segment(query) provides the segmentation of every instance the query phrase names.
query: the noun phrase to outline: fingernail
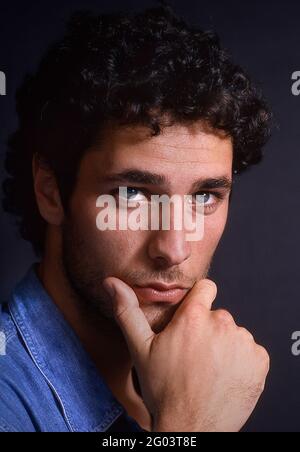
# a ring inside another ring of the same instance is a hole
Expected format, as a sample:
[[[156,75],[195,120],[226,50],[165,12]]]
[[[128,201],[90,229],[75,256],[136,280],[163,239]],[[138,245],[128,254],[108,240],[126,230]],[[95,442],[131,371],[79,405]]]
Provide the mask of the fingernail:
[[[115,294],[115,289],[113,285],[112,285],[108,282],[104,281],[103,284],[104,289],[108,292],[111,297],[113,298]]]

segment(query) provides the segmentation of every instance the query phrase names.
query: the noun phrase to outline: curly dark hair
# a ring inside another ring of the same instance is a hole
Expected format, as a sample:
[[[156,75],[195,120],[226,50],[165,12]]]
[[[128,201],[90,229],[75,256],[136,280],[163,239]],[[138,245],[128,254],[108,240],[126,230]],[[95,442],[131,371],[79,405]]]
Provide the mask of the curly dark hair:
[[[152,135],[158,135],[168,119],[168,124],[180,123],[203,120],[213,129],[225,131],[233,140],[234,152],[234,172],[238,173],[261,160],[263,147],[269,135],[270,112],[260,94],[240,67],[232,63],[226,52],[221,48],[219,40],[215,33],[190,26],[167,5],[161,5],[136,14],[123,13],[99,15],[81,11],[72,16],[63,39],[49,48],[35,74],[26,76],[16,96],[19,127],[9,139],[6,166],[9,176],[4,183],[4,210],[17,216],[21,236],[32,243],[36,253],[42,256],[44,248],[46,224],[39,213],[33,188],[32,159],[36,153],[49,166],[56,176],[65,210],[75,184],[78,168],[82,157],[109,120],[121,125],[146,125]]]

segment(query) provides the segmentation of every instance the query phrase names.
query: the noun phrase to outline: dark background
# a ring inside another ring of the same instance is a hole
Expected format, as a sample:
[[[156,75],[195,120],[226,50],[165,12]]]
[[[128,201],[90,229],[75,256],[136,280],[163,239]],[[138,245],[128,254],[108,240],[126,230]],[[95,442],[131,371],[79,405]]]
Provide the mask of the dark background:
[[[275,122],[272,139],[266,149],[266,157],[263,163],[240,177],[236,182],[228,227],[215,259],[212,276],[219,285],[218,307],[225,307],[233,313],[238,323],[247,327],[270,352],[272,363],[271,371],[265,393],[256,411],[247,425],[246,431],[300,431],[300,359],[291,354],[291,334],[300,329],[300,274],[299,270],[300,190],[299,166],[300,162],[300,97],[294,97],[291,93],[291,74],[300,69],[300,1],[249,1],[208,0],[204,1],[180,1],[170,0],[170,4],[189,21],[202,27],[215,29],[219,34],[236,61],[243,65],[262,88],[274,112]],[[156,2],[103,0],[93,1],[74,0],[18,2],[11,0],[0,6],[0,70],[7,74],[7,97],[0,97],[0,179],[4,177],[3,165],[7,135],[15,129],[17,123],[14,101],[15,90],[26,72],[34,70],[42,54],[49,43],[62,35],[65,21],[74,10],[84,8],[98,11],[139,10],[146,6],[154,6]],[[20,239],[11,219],[0,210],[0,299],[5,300],[13,286],[23,275],[28,266],[34,259],[30,245]]]

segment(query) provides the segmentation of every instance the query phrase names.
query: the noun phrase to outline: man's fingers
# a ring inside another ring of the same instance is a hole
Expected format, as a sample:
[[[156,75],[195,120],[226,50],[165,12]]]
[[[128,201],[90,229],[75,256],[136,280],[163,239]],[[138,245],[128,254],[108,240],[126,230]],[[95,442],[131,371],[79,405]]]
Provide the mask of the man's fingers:
[[[175,314],[173,320],[175,321],[180,318],[186,313],[191,312],[196,312],[203,307],[210,311],[213,303],[216,298],[217,294],[217,286],[213,281],[206,279],[196,282],[192,289],[190,290],[182,302]]]
[[[133,359],[135,360],[141,357],[140,354],[151,346],[151,340],[155,335],[150,326],[143,312],[140,308],[138,299],[133,289],[121,280],[114,277],[109,277],[104,280],[103,285],[107,292],[111,294],[114,312],[114,316],[122,331],[127,342],[128,347]]]

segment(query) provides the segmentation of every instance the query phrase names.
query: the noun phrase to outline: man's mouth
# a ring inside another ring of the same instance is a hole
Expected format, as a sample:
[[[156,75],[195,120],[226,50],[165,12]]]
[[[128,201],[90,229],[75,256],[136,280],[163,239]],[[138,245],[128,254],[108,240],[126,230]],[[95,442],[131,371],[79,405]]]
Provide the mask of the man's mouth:
[[[179,284],[168,285],[160,283],[151,283],[141,286],[136,285],[133,288],[140,302],[148,303],[159,302],[172,304],[176,304],[183,300],[183,299],[189,290],[190,289],[183,286],[177,285]]]

